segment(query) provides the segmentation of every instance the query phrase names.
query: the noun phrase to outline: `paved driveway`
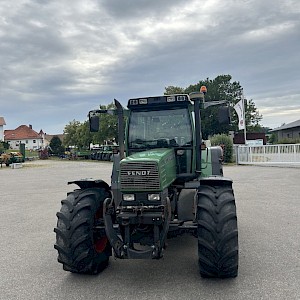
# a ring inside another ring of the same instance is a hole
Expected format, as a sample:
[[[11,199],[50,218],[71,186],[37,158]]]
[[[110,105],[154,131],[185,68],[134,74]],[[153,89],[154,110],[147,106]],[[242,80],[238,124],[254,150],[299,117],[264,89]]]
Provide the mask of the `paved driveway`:
[[[28,163],[21,169],[0,168],[1,195],[0,200],[0,227],[1,231],[0,248],[0,300],[55,299],[231,299],[300,299],[300,169],[289,168],[239,166],[225,166],[225,175],[234,179],[234,189],[237,203],[239,231],[240,255],[239,275],[236,279],[216,280],[201,279],[198,272],[196,240],[190,236],[184,236],[168,241],[169,245],[162,260],[111,260],[109,267],[99,276],[86,276],[73,274],[63,271],[61,264],[56,263],[57,253],[53,246],[55,239],[53,229],[56,225],[56,213],[60,208],[60,201],[73,186],[66,186],[67,181],[88,177],[101,178],[109,181],[112,164],[103,162],[37,161],[33,163]]]

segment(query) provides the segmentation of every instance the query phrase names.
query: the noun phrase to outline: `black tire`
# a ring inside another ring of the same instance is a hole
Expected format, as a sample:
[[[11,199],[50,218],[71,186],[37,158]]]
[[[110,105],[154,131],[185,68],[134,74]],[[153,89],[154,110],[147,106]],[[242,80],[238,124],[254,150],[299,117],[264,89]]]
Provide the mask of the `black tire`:
[[[62,201],[62,205],[61,210],[57,214],[58,219],[57,226],[54,230],[56,234],[56,243],[54,247],[58,252],[58,262],[62,263],[64,270],[76,273],[89,274],[97,274],[107,267],[111,253],[111,246],[106,236],[104,228],[96,231],[95,226],[104,224],[103,219],[103,201],[111,195],[103,188],[89,188],[87,189],[79,190],[69,193],[66,199]]]
[[[198,192],[197,218],[198,226],[198,246],[199,268],[201,276],[207,278],[225,278],[236,277],[238,273],[238,233],[235,200],[232,188],[229,186],[214,186],[202,185]]]

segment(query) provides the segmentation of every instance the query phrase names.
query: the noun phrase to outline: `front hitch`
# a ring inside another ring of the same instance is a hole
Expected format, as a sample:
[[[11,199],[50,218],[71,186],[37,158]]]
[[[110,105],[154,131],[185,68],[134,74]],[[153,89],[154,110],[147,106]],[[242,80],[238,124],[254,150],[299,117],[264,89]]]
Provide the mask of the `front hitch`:
[[[171,218],[171,207],[169,198],[166,199],[165,205],[161,215],[159,216],[158,212],[154,213],[150,211],[147,212],[148,216],[147,220],[153,220],[153,229],[154,233],[153,240],[153,244],[150,248],[143,250],[135,250],[130,235],[130,224],[136,223],[136,218],[138,218],[138,213],[131,211],[124,211],[121,218],[124,221],[118,222],[121,226],[124,226],[124,242],[119,236],[113,225],[112,218],[115,212],[112,199],[108,198],[104,200],[103,215],[106,234],[113,248],[117,258],[146,259],[158,259],[162,257],[162,253],[165,241],[169,227]],[[159,228],[159,224],[163,225],[161,229]],[[161,223],[162,218],[165,220]]]

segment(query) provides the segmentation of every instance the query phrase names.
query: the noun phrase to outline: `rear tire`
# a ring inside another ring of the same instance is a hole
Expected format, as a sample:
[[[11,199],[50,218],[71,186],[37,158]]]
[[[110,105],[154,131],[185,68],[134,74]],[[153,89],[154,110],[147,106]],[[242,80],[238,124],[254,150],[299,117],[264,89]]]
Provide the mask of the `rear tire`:
[[[238,272],[238,233],[235,200],[232,188],[229,186],[212,186],[204,185],[199,188],[198,195],[197,215],[198,229],[198,247],[199,267],[200,273],[202,277],[217,278],[223,278],[236,277]]]
[[[56,234],[56,243],[54,247],[58,252],[58,262],[62,263],[64,270],[76,273],[91,274],[97,274],[107,267],[111,253],[111,246],[106,236],[104,227],[96,230],[95,226],[104,224],[103,219],[103,203],[106,198],[111,196],[104,188],[89,188],[87,189],[79,190],[69,193],[66,199],[62,201],[62,205],[61,210],[57,214],[58,219],[57,226],[54,230]]]

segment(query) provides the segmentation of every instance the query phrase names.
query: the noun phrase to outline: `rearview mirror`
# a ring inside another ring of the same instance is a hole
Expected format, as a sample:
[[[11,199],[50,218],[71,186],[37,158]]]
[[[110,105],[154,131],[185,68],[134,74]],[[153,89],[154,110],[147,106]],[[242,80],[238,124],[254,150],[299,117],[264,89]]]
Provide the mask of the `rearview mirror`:
[[[225,126],[225,124],[229,125],[231,123],[230,110],[228,106],[220,106],[218,109],[218,120],[220,124],[224,124]]]
[[[95,115],[91,116],[90,114],[89,116],[89,122],[90,128],[90,132],[98,132],[99,130],[99,116]]]

